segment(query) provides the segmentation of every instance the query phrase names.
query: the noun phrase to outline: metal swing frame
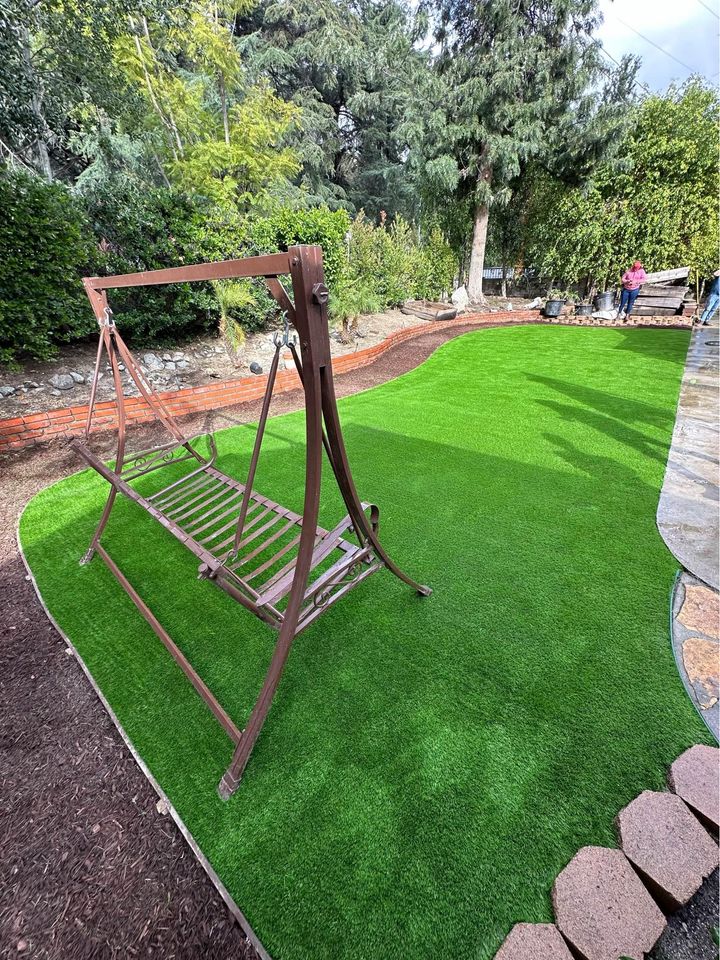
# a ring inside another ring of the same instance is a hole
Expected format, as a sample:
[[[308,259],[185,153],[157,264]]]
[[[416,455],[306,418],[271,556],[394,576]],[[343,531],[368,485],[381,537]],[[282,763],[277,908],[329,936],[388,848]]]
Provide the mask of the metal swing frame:
[[[285,253],[117,276],[85,278],[84,285],[100,329],[100,335],[84,440],[76,439],[71,445],[110,485],[109,495],[83,563],[98,554],[192,683],[235,745],[232,760],[217,789],[224,800],[236,790],[273,700],[294,638],[340,598],[384,566],[421,595],[429,596],[431,589],[414,581],[391,560],[378,540],[379,509],[360,501],[354,484],[344,444],[333,384],[327,314],[328,291],[324,279],[321,247],[296,245]],[[106,292],[110,289],[233,278],[262,278],[286,318],[285,335],[277,337],[246,483],[241,483],[216,469],[217,447],[209,434],[210,456],[201,456],[156,393],[117,330]],[[119,492],[144,509],[199,559],[199,576],[210,580],[279,633],[270,664],[256,702],[243,729],[239,729],[102,545],[101,538]],[[290,349],[305,396],[306,430],[305,492],[302,516],[255,492],[253,485],[282,346]],[[114,467],[107,467],[88,446],[103,355],[109,358],[117,404],[118,441]],[[172,436],[170,442],[135,454],[126,454],[127,412],[121,374],[121,363],[154,414]],[[329,532],[318,526],[323,447],[345,503],[348,515]],[[132,486],[132,481],[153,471],[187,461],[189,471],[147,497]],[[293,294],[292,301],[278,277],[290,274]],[[290,323],[298,333],[300,350],[287,332]]]

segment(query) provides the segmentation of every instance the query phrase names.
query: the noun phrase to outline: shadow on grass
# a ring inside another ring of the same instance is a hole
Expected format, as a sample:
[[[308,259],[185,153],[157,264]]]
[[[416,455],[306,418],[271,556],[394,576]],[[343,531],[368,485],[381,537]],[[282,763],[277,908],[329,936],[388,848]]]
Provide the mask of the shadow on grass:
[[[653,526],[658,487],[635,468],[648,455],[659,460],[658,442],[614,418],[541,399],[545,407],[618,439],[630,450],[625,460],[582,449],[571,438],[545,432],[541,464],[493,455],[425,438],[345,420],[345,436],[360,496],[381,505],[381,539],[395,561],[435,590],[426,601],[384,571],[350,594],[298,639],[239,793],[223,806],[214,789],[231,755],[231,745],[168,654],[100,562],[77,566],[100,512],[106,485],[88,474],[63,481],[32,500],[22,521],[23,542],[47,603],[84,658],[132,739],[271,952],[330,958],[354,940],[364,956],[399,942],[407,956],[490,957],[514,920],[547,921],[551,880],[582,843],[613,844],[613,816],[639,789],[662,785],[663,765],[695,739],[699,726],[679,681],[667,642],[665,598],[674,567]],[[245,721],[272,653],[274,634],[212,585],[196,579],[197,560],[132,503],[120,500],[107,530],[108,549],[239,725]],[[273,423],[255,487],[286,506],[301,504],[304,455],[302,418],[288,416]],[[218,468],[243,480],[253,436],[251,427],[222,435]],[[322,522],[328,527],[345,513],[330,472],[324,469]],[[621,574],[643,557],[641,577],[629,584]]]

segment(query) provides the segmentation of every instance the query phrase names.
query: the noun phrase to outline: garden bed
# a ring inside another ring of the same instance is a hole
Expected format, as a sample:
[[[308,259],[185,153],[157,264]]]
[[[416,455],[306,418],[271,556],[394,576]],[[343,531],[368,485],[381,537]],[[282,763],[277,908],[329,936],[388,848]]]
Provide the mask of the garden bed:
[[[207,336],[176,347],[137,349],[137,355],[155,389],[167,391],[218,383],[250,375],[250,364],[257,363],[267,373],[274,349],[272,330],[248,335],[245,344],[234,354],[219,336]],[[61,348],[56,359],[49,361],[30,361],[16,371],[0,370],[0,420],[68,406],[84,405],[88,402],[97,344],[88,341]],[[432,323],[416,316],[405,315],[399,309],[363,316],[349,343],[343,343],[337,331],[331,333],[331,355],[335,358],[369,348],[383,342],[398,331]],[[522,310],[529,301],[522,299],[489,298],[487,312],[507,313],[510,307]],[[98,401],[112,399],[114,395],[109,366],[104,362],[98,393]],[[137,395],[136,387],[123,371],[123,380],[128,395]]]

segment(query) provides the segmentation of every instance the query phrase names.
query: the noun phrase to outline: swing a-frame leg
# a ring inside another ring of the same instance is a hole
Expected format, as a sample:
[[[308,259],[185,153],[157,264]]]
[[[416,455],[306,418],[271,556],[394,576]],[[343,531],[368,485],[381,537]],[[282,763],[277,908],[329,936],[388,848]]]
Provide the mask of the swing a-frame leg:
[[[378,508],[360,501],[355,489],[342,436],[333,383],[327,320],[327,299],[320,247],[298,246],[280,254],[138,274],[85,279],[85,286],[101,330],[84,443],[76,440],[73,446],[110,485],[108,498],[84,562],[97,553],[190,680],[234,744],[234,754],[217,790],[226,800],[238,786],[271,705],[295,637],[349,591],[385,567],[424,597],[432,592],[406,575],[387,555],[378,538]],[[217,451],[211,436],[209,454],[203,455],[192,440],[187,439],[122,340],[108,305],[106,289],[234,277],[261,277],[299,336],[299,349],[287,333],[277,340],[246,483],[223,474],[215,465]],[[267,673],[244,728],[240,730],[100,542],[118,493],[144,509],[198,558],[200,578],[211,580],[236,601],[279,632]],[[305,494],[301,515],[255,492],[253,484],[282,344],[290,348],[304,392],[306,420]],[[108,467],[88,447],[102,356],[108,353],[117,399],[118,443],[114,465]],[[168,443],[127,456],[125,447],[127,414],[122,388],[121,365],[171,437]],[[330,531],[318,527],[323,449],[344,501],[348,515]],[[169,469],[170,480],[151,489],[151,481],[132,482],[149,476],[166,477]],[[290,273],[293,295],[291,300],[278,278]]]

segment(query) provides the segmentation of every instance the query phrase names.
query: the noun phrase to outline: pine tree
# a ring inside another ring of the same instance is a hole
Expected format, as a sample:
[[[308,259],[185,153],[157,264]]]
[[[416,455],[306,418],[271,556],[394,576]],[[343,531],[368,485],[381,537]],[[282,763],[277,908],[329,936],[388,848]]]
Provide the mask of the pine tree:
[[[242,37],[243,60],[252,78],[268,77],[278,96],[300,107],[300,128],[293,143],[304,164],[300,181],[307,203],[322,202],[356,211],[362,208],[373,218],[383,209],[389,213],[410,212],[414,202],[412,181],[406,174],[407,144],[401,128],[415,89],[415,78],[428,67],[428,57],[414,48],[415,24],[405,5],[396,0],[261,0],[244,18],[239,18],[237,30]]]
[[[563,176],[569,170],[581,180],[617,137],[636,64],[626,60],[618,74],[608,69],[601,60],[599,43],[591,36],[599,21],[595,0],[439,0],[435,8],[436,37],[441,49],[436,63],[448,122],[440,141],[425,146],[435,166],[425,163],[425,172],[441,171],[443,186],[454,183],[456,201],[470,207],[473,224],[467,290],[474,301],[483,300],[482,277],[492,203],[507,203],[526,163],[534,158]]]

